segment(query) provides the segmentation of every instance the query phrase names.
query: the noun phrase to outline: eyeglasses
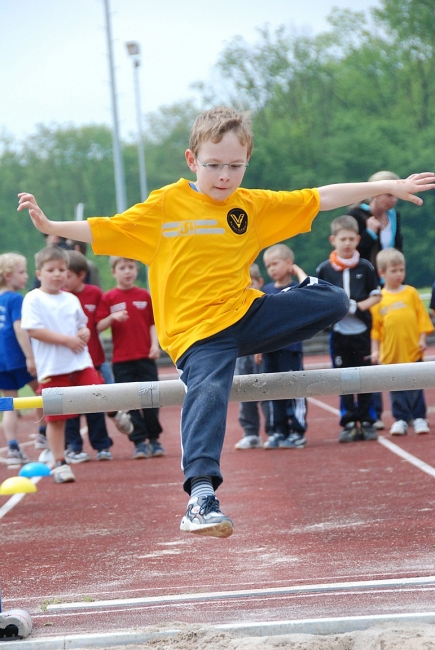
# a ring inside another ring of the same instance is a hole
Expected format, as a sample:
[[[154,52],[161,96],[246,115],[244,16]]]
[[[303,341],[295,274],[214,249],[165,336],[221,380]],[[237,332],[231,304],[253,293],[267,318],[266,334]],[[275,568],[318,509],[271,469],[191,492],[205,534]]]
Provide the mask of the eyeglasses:
[[[207,172],[214,172],[221,171],[227,165],[229,172],[240,172],[248,167],[248,163],[240,163],[242,162],[234,163],[203,163],[197,158],[196,158],[199,163],[205,168]]]

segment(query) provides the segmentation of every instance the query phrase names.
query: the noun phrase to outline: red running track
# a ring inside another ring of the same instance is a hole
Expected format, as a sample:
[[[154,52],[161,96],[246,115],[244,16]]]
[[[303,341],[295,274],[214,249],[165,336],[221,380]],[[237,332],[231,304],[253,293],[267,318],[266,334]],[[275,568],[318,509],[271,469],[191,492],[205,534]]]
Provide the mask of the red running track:
[[[77,483],[56,486],[49,477],[38,482],[38,493],[27,495],[5,515],[2,509],[9,497],[0,497],[1,583],[4,609],[28,608],[34,621],[34,636],[100,632],[181,622],[209,624],[434,611],[435,579],[429,584],[411,584],[406,579],[434,576],[435,536],[435,389],[426,391],[432,435],[385,438],[427,465],[417,467],[378,442],[338,444],[338,397],[327,397],[309,402],[307,448],[300,450],[233,450],[242,432],[237,421],[237,404],[230,405],[226,440],[222,460],[224,483],[218,493],[222,508],[235,521],[235,534],[226,540],[197,537],[178,531],[187,500],[180,484],[179,407],[161,409],[165,458],[132,460],[133,445],[112,427],[114,462],[91,462],[74,466]],[[29,412],[19,421],[22,441],[37,429]],[[149,601],[96,606],[97,602],[145,598]],[[0,462],[0,482],[15,473]],[[50,609],[62,603],[77,603],[76,610]],[[39,455],[30,443],[25,448],[34,461]],[[198,599],[193,606],[182,594],[196,594]],[[384,419],[388,428],[393,419],[387,410]],[[365,585],[364,581],[393,581],[387,586],[381,582]],[[273,592],[297,586],[299,591]],[[384,395],[385,408],[389,410],[388,395]],[[163,596],[181,596],[168,602]],[[212,598],[204,595],[210,592],[220,592]],[[346,589],[337,583],[349,583]]]

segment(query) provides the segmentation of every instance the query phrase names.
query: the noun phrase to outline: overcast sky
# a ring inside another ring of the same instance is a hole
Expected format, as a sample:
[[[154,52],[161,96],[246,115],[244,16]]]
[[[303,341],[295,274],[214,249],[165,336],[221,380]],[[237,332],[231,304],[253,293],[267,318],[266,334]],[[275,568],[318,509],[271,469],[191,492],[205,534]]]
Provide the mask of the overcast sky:
[[[184,0],[109,0],[121,136],[125,138],[134,137],[136,126],[132,62],[127,55],[125,43],[133,40],[139,42],[142,50],[142,65],[140,69],[140,91],[142,112],[147,113],[195,94],[188,87],[195,81],[210,81],[212,67],[225,46],[237,34],[250,43],[257,39],[256,29],[268,23],[274,28],[283,24],[296,30],[314,33],[328,29],[326,18],[333,6],[365,11],[379,4],[379,0],[219,0],[213,3]],[[0,0],[0,132],[7,132],[19,138],[34,132],[36,123],[105,124],[112,124],[104,4],[104,0]]]

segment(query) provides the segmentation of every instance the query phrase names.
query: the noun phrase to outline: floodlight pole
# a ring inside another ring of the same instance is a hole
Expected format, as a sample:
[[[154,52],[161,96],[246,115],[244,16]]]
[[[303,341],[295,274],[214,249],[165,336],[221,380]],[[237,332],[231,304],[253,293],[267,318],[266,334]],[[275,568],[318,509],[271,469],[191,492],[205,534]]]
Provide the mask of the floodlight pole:
[[[136,108],[137,130],[137,137],[138,155],[141,200],[145,201],[148,195],[147,187],[144,145],[142,129],[142,119],[140,95],[139,68],[141,63],[140,58],[140,44],[134,41],[126,42],[126,47],[129,55],[132,59],[133,67],[133,74]]]
[[[112,39],[109,4],[109,0],[104,0],[108,56],[111,94],[112,116],[113,121],[112,132],[115,183],[117,212],[119,213],[124,212],[127,207],[124,170],[119,133],[119,124],[117,102],[116,83],[114,71],[114,61],[112,45]]]

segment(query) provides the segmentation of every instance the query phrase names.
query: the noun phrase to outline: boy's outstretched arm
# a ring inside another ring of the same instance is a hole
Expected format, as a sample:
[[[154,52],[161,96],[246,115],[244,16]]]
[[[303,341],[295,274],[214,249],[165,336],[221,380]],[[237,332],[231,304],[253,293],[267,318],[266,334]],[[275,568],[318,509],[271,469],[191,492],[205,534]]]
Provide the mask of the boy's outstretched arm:
[[[431,172],[423,172],[425,173],[414,174],[405,179],[397,180],[391,180],[357,183],[346,183],[323,186],[318,188],[320,196],[320,211],[324,211],[346,206],[382,194],[391,194],[403,200],[411,202],[417,205],[423,205],[423,200],[419,197],[415,196],[415,193],[435,189],[435,174]]]
[[[85,242],[92,243],[93,240],[89,224],[86,220],[82,221],[65,221],[57,222],[48,220],[44,213],[38,205],[34,196],[28,193],[18,193],[19,201],[17,211],[28,209],[31,220],[37,229],[41,232],[47,234],[55,234],[62,237]]]

